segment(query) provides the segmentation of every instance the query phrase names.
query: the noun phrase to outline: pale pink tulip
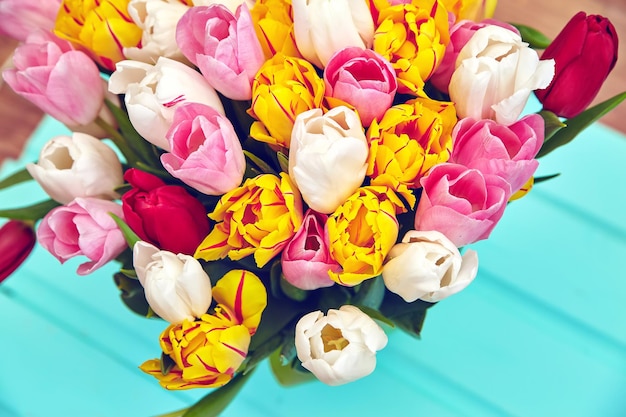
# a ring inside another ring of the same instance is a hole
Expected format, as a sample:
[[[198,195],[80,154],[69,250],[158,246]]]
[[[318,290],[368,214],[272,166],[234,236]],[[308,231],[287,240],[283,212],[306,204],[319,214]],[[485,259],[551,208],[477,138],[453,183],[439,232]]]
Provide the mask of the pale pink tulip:
[[[85,53],[72,49],[69,43],[49,35],[38,33],[28,38],[27,42],[16,48],[13,60],[14,67],[3,71],[3,77],[7,83],[15,92],[29,100],[50,115],[68,126],[87,125],[95,119],[103,106],[105,88],[98,67]]]
[[[495,175],[484,174],[475,169],[469,169],[461,165],[449,163],[443,163],[432,168],[428,175],[420,180],[423,189],[415,215],[415,229],[422,231],[436,230],[444,234],[455,246],[460,247],[487,238],[501,217],[511,194],[510,185],[503,179]]]
[[[254,76],[265,60],[262,48],[256,34],[250,13],[246,4],[239,6],[234,16],[225,6],[217,4],[206,7],[194,7],[188,10],[179,22],[177,29],[176,40],[184,55],[199,68],[201,72],[210,84],[214,88],[225,96],[234,100],[248,100],[252,97],[251,88]]]
[[[114,259],[128,246],[122,233],[109,213],[112,213],[121,218],[123,217],[122,208],[119,204],[109,201],[92,198],[78,198],[66,206],[60,206],[50,211],[42,220],[37,230],[37,239],[40,245],[54,256],[62,263],[77,256],[86,256],[89,260],[78,267],[77,271],[78,275],[87,275]]]
[[[310,209],[305,214],[301,227],[282,252],[281,262],[283,275],[288,282],[298,288],[305,290],[314,290],[319,288],[332,286],[334,282],[329,277],[328,271],[338,272],[341,268],[337,262],[333,260],[329,252],[329,247],[328,239],[324,231],[328,215],[321,214]]]
[[[170,174],[195,189],[205,194],[212,195],[221,195],[235,188],[241,184],[246,166],[245,159],[242,148],[236,133],[230,121],[210,106],[197,103],[188,103],[178,108],[174,114],[172,126],[166,136],[169,142],[171,151],[162,155],[161,160],[164,167]]]
[[[1,0],[0,5],[0,34],[5,35],[11,38],[24,42],[30,34],[39,30],[50,31],[54,28],[57,14],[61,4],[61,0]]]
[[[543,144],[544,134],[544,120],[539,114],[532,114],[507,127],[488,119],[477,121],[467,118],[458,122],[453,132],[454,146],[449,162],[455,163],[479,170],[485,174],[495,174],[505,179],[510,184],[513,193],[519,190],[535,172],[538,166],[538,161],[534,159]]]
[[[356,47],[349,47],[339,51],[332,56],[325,69],[324,76],[327,97],[333,97],[351,105],[357,110],[363,126],[369,126],[374,119],[380,119],[385,112],[392,104],[397,88],[397,82],[395,72],[390,63],[376,52]]]

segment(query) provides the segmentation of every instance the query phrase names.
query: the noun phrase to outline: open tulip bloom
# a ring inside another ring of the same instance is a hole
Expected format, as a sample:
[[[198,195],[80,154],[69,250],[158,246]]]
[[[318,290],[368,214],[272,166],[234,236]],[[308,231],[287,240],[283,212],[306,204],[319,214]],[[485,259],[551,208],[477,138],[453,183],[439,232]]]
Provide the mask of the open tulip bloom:
[[[141,296],[130,305],[135,313],[163,319],[163,332],[154,347],[163,353],[144,362],[140,368],[167,389],[218,388],[192,410],[212,415],[231,392],[221,387],[239,388],[258,363],[271,356],[282,358],[271,364],[280,381],[301,381],[310,376],[330,385],[346,384],[375,372],[377,352],[393,341],[385,333],[393,326],[418,335],[428,308],[480,279],[478,254],[470,245],[489,237],[510,203],[530,191],[540,157],[564,144],[626,97],[622,93],[592,109],[586,109],[617,60],[617,33],[607,18],[580,12],[550,45],[534,31],[491,19],[497,0],[128,0],[20,2],[8,0],[0,12],[3,33],[22,41],[3,77],[11,88],[72,129],[71,135],[49,138],[36,161],[1,184],[0,189],[33,178],[49,196],[49,201],[21,209],[0,210],[0,217],[12,219],[0,229],[0,282],[21,265],[36,241],[61,262],[79,256],[88,258],[76,272],[85,276],[109,262],[121,263],[115,279]],[[529,113],[526,103],[534,92],[546,111]],[[93,125],[104,133],[105,142],[85,132]]]

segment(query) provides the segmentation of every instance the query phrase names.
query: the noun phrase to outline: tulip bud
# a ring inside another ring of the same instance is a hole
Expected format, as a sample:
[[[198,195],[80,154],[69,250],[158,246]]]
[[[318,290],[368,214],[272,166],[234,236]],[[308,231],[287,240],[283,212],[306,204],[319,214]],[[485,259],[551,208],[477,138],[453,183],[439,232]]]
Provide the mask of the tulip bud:
[[[31,252],[35,243],[35,234],[33,228],[24,222],[16,220],[10,220],[0,228],[0,283],[17,269],[25,260]]]
[[[295,344],[298,357],[302,363],[302,366],[310,371],[321,381],[329,385],[341,385],[369,375],[376,368],[376,352],[387,345],[387,336],[376,322],[356,307],[349,305],[344,305],[338,310],[330,309],[326,316],[320,311],[311,312],[301,318],[296,326]]]
[[[610,72],[614,67],[617,60],[618,46],[618,38],[615,28],[608,19],[598,15],[587,15],[583,12],[579,12],[567,24],[559,34],[543,53],[542,59],[555,59],[555,76],[550,85],[545,89],[536,91],[535,94],[546,110],[551,111],[562,117],[571,118],[585,110],[595,97]]]
[[[162,251],[147,242],[140,241],[133,247],[133,264],[139,280],[144,287],[146,299],[153,311],[165,320],[173,324],[182,323],[185,319],[192,321],[206,313],[212,301],[212,292],[210,279],[198,261],[191,256],[182,254],[176,254],[166,251]]]

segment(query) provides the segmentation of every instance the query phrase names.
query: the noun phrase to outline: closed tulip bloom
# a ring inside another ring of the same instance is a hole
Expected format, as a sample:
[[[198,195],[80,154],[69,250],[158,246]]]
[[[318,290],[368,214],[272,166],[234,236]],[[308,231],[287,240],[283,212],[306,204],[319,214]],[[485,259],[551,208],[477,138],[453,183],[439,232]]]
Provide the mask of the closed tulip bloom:
[[[138,241],[133,248],[133,266],[144,289],[146,299],[154,312],[162,318],[172,324],[178,324],[186,320],[192,321],[206,313],[212,303],[212,291],[210,278],[196,259],[189,255],[160,250],[155,246],[143,241]]]
[[[0,4],[0,21],[3,23],[0,26],[0,34],[4,35],[22,42],[26,41],[27,37],[38,30],[51,31],[54,27],[57,13],[61,4],[61,0],[3,0]]]
[[[340,50],[332,56],[324,72],[324,77],[327,99],[331,97],[354,107],[358,113],[363,126],[369,126],[374,119],[380,119],[387,109],[391,106],[397,90],[397,83],[394,69],[388,61],[372,50],[366,50],[356,47],[351,47]]]
[[[31,163],[25,165],[28,171],[50,197],[60,203],[66,204],[78,197],[95,197],[105,199],[115,199],[119,197],[115,189],[123,184],[123,177],[122,167],[115,151],[104,143],[92,136],[81,133],[75,133],[71,136],[59,136],[52,139],[43,146],[37,164]]]
[[[177,108],[172,125],[167,134],[171,152],[162,154],[161,161],[164,167],[171,175],[204,194],[213,195],[221,195],[235,188],[241,184],[246,166],[246,162],[240,142],[230,121],[211,107],[197,103],[188,103]]]
[[[77,274],[86,275],[91,273],[113,260],[128,247],[121,231],[111,216],[112,213],[123,219],[122,209],[119,204],[109,201],[93,198],[78,198],[67,205],[52,209],[42,220],[37,229],[37,239],[40,245],[49,252],[62,263],[81,254],[90,260],[78,266]]]
[[[295,336],[295,343],[298,359],[302,362],[302,366],[312,372],[319,380],[328,385],[335,386],[351,382],[369,375],[374,371],[376,364],[376,352],[382,349],[386,346],[388,339],[382,328],[371,318],[356,307],[349,305],[345,305],[337,309],[330,309],[325,316],[321,311],[311,312],[301,318],[296,325]]]
[[[252,81],[260,67],[266,61],[254,28],[249,10],[245,4],[238,8],[235,14],[231,13],[225,6],[215,5],[208,7],[193,7],[184,15],[178,25],[176,36],[177,42],[186,57],[198,67],[205,78],[211,86],[228,98],[235,100],[249,100],[252,96]]]
[[[34,247],[36,241],[33,227],[24,222],[17,220],[9,220],[0,227],[0,283],[9,276],[24,262],[31,252]]]
[[[266,58],[269,59],[279,53],[284,55],[299,58],[303,58],[297,48],[295,40],[293,16],[291,0],[257,0],[251,8],[251,14],[259,42],[260,42]]]
[[[161,56],[155,65],[134,61],[123,61],[117,64],[117,69],[111,76],[109,83],[109,91],[118,94],[125,94],[124,98],[129,118],[133,126],[141,136],[149,142],[167,151],[170,150],[166,135],[171,126],[176,107],[187,102],[194,102],[209,105],[220,113],[224,114],[223,106],[216,92],[198,72],[184,64]]]
[[[305,290],[312,290],[332,286],[335,282],[329,278],[329,271],[338,272],[340,266],[330,255],[328,238],[325,231],[327,216],[309,209],[305,214],[300,228],[283,250],[281,260],[282,270],[285,280],[295,287]]]
[[[331,213],[359,188],[363,182],[367,168],[368,146],[364,132],[357,114],[346,107],[339,106],[322,115],[322,109],[313,109],[301,114],[296,118],[292,134],[288,172],[300,191],[305,202],[313,209],[321,213]]]
[[[536,95],[546,110],[550,110],[560,116],[568,118],[574,117],[586,109],[596,96],[604,81],[616,64],[618,52],[618,35],[613,25],[607,18],[597,15],[587,15],[583,12],[578,12],[568,23],[554,40],[542,54],[542,59],[554,59],[556,64],[554,81],[545,89],[536,91]]]
[[[91,58],[81,51],[74,50],[68,42],[47,34],[34,34],[23,44],[17,47],[13,56],[13,68],[5,69],[2,75],[9,86],[17,93],[33,103],[45,112],[70,127],[90,124],[97,116],[104,104],[105,87],[98,68]]]
[[[436,302],[460,291],[472,282],[477,273],[478,259],[475,251],[468,249],[462,257],[456,246],[439,231],[417,231],[413,230],[406,233],[401,242],[397,244],[391,249],[383,269],[382,276],[388,290],[401,296],[405,301],[410,303],[419,299],[429,302]]]
[[[292,0],[295,38],[297,46],[304,58],[319,68],[324,68],[334,53],[347,47],[358,47],[362,49],[371,48],[374,34],[374,23],[367,2],[362,0]]]
[[[491,25],[477,30],[461,51],[457,59],[456,68],[450,80],[449,91],[451,100],[455,102],[457,112],[460,118],[470,117],[476,120],[485,119],[492,119],[503,125],[510,125],[518,119],[532,91],[547,87],[554,74],[554,60],[540,60],[536,52],[523,42],[519,35],[502,27]]]

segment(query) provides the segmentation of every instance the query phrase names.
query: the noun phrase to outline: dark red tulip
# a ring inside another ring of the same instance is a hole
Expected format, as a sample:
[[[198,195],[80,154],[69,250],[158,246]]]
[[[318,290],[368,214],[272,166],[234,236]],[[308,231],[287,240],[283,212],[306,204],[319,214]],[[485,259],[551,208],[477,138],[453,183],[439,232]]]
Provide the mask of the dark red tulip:
[[[35,244],[36,240],[35,234],[32,226],[24,222],[16,220],[8,220],[0,229],[0,283],[17,269],[25,260],[31,252]]]
[[[572,18],[543,53],[541,59],[555,59],[555,76],[551,84],[546,89],[534,91],[537,97],[543,105],[545,110],[549,110],[562,117],[571,118],[585,110],[596,96],[606,78],[615,65],[618,51],[618,38],[615,28],[608,19],[599,15],[587,15],[583,12],[579,12]]]

